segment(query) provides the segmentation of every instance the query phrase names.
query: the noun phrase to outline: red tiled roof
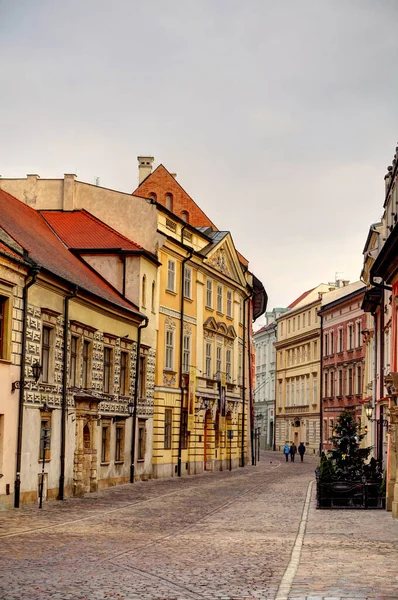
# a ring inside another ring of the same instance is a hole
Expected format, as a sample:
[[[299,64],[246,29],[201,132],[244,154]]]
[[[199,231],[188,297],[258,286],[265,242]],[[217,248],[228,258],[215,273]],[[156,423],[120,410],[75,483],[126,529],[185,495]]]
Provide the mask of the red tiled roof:
[[[11,255],[20,259],[22,259],[22,256],[21,256],[12,250],[7,246],[1,242],[0,243],[0,249],[1,251]]]
[[[33,209],[4,191],[0,189],[0,212],[1,216],[0,225],[21,247],[28,251],[30,259],[47,271],[90,293],[122,308],[137,313],[138,309],[132,303],[127,301],[112,287],[78,258],[72,254],[52,231],[40,214]]]
[[[286,308],[291,309],[293,308],[315,289],[316,288],[313,288],[305,292],[295,300]]]
[[[45,210],[39,212],[55,232],[69,248],[102,249],[108,248],[126,250],[142,250],[141,246],[130,240],[98,219],[87,211],[83,210],[71,211],[67,212],[61,211],[49,211]]]

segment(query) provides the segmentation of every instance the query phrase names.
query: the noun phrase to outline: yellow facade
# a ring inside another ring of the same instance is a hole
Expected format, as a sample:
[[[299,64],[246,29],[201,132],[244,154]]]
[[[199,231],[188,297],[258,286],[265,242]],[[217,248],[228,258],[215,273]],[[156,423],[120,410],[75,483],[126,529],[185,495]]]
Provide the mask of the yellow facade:
[[[242,434],[243,386],[242,372],[243,364],[243,302],[248,290],[229,233],[206,256],[198,253],[210,244],[206,237],[194,232],[184,233],[185,225],[178,219],[172,220],[159,210],[159,230],[168,236],[166,241],[159,251],[160,271],[159,320],[154,405],[154,446],[153,450],[154,476],[159,477],[199,473],[205,470],[226,469],[238,466],[242,458],[242,435],[244,435],[243,455],[247,456],[248,396],[245,391],[245,432]]]
[[[319,451],[320,386],[320,321],[317,312],[321,305],[321,299],[287,312],[278,319],[278,340],[275,345],[276,350],[276,448],[281,451],[286,443],[295,442],[296,446],[301,442],[305,442],[307,453],[314,454]]]

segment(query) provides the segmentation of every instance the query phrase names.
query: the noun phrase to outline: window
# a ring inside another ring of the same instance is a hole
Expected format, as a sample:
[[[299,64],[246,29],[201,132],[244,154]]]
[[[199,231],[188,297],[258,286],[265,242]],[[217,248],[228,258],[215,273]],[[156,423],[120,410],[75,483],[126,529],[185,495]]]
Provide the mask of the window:
[[[361,366],[358,365],[357,367],[356,374],[356,394],[359,395],[362,393],[362,370]]]
[[[323,441],[326,442],[327,442],[328,436],[328,426],[327,428],[328,423],[327,419],[324,419],[323,422]]]
[[[283,323],[284,322],[280,323],[280,334],[282,338],[283,335]]]
[[[149,193],[149,198],[155,201],[157,200],[157,196],[156,193],[152,192]]]
[[[174,332],[170,330],[166,330],[166,347],[165,364],[165,368],[169,370],[172,370],[174,365]]]
[[[186,211],[182,211],[181,216],[182,220],[186,223],[190,222],[189,221],[189,213]]]
[[[170,259],[168,259],[168,263],[167,282],[167,288],[166,288],[168,291],[175,292],[175,261]]]
[[[328,397],[328,374],[329,373],[325,372],[324,377],[324,391],[323,395],[324,397]]]
[[[295,395],[295,386],[294,379],[292,379],[291,382],[290,387],[291,385],[291,405],[294,406],[295,406],[296,402]]]
[[[289,319],[288,322],[288,333],[290,333],[291,329],[291,319]]]
[[[184,335],[183,338],[183,372],[187,373],[189,371],[190,359],[190,355],[191,339],[189,335]]]
[[[112,356],[112,349],[108,347],[104,347],[104,356],[103,379],[103,389],[104,393],[111,393],[111,378]]]
[[[242,374],[243,356],[241,349],[239,352],[238,359],[238,377],[239,385],[242,385]]]
[[[44,383],[49,382],[50,359],[51,341],[51,331],[52,333],[51,327],[43,326],[42,335],[42,380]]]
[[[231,349],[227,349],[226,352],[226,380],[227,382],[231,382],[232,378],[232,353]]]
[[[310,435],[309,428],[309,420],[306,420],[306,434],[305,432],[306,438],[306,443],[308,446],[309,442],[309,433]]]
[[[206,305],[208,308],[212,308],[212,296],[213,286],[213,282],[211,279],[207,279],[206,286]]]
[[[241,298],[239,301],[239,322],[242,323],[243,323],[243,301]]]
[[[89,372],[90,362],[89,364],[90,358],[90,343],[88,340],[84,340],[83,345],[83,350],[82,354],[83,362],[83,371],[82,369],[83,382],[82,380],[83,389],[89,388],[89,382],[90,384],[89,376],[90,370]]]
[[[297,329],[300,330],[300,314],[297,318]]]
[[[227,307],[226,312],[227,316],[231,318],[233,317],[232,308],[232,293],[229,289],[227,292]]]
[[[307,345],[307,358],[309,362],[311,359],[311,346],[309,342]]]
[[[330,374],[330,397],[334,397],[335,395],[335,375],[334,371],[331,371]]]
[[[164,434],[164,448],[167,449],[171,449],[172,441],[172,409],[165,409],[165,413]]]
[[[347,350],[349,350],[353,349],[353,325],[351,324],[348,325],[347,344]]]
[[[115,462],[123,462],[124,460],[124,426],[118,425],[116,426],[115,445]]]
[[[328,356],[328,335],[326,332],[324,335],[324,349],[323,356],[326,357]]]
[[[296,326],[296,319],[294,316],[293,321],[293,332],[295,332]]]
[[[223,312],[223,289],[221,285],[219,283],[217,286],[217,311],[221,313]]]
[[[77,359],[78,341],[78,337],[72,335],[71,341],[70,364],[70,387],[76,387],[77,367]]]
[[[316,421],[312,421],[312,440],[314,444],[316,441]]]
[[[142,279],[142,307],[146,307],[146,275],[144,275]]]
[[[330,348],[329,346],[330,355],[334,356],[334,332],[332,331],[331,330],[329,336]]]
[[[139,360],[139,389],[138,387],[139,396],[141,399],[146,397],[146,356],[145,354],[141,354]]]
[[[40,439],[39,460],[43,460],[43,454],[45,451],[45,460],[50,460],[51,456],[51,416],[45,413],[41,413],[40,435]]]
[[[342,396],[343,394],[343,371],[340,369],[338,372],[338,387],[337,394],[338,396]]]
[[[146,421],[143,419],[138,419],[138,451],[137,460],[142,461],[145,459],[146,445]],[[170,448],[171,446],[171,438],[170,440]]]
[[[221,379],[222,365],[222,347],[217,345],[216,350],[216,377],[219,381]]]
[[[313,356],[313,357],[315,361],[318,357],[318,345],[316,341],[315,341],[313,345],[313,351],[314,349]]]
[[[356,347],[358,347],[358,348],[362,346],[361,327],[361,323],[362,322],[358,321],[356,323]]]
[[[305,404],[308,405],[309,405],[310,401],[310,378],[308,374],[306,377],[306,389]]]
[[[167,210],[172,211],[173,209],[173,198],[172,194],[169,193],[165,195],[166,205]]]
[[[306,315],[307,314],[303,313],[302,318],[302,324],[303,328],[305,328],[305,324],[306,318],[305,320]]]
[[[334,424],[334,420],[332,419],[330,419],[329,422],[329,437],[331,438],[333,435]]]
[[[313,404],[317,404],[318,399],[317,392],[317,377],[315,374],[313,377],[313,398],[312,402]]]
[[[278,380],[278,403],[279,407],[282,407],[282,380]]]
[[[7,357],[6,334],[6,317],[8,306],[9,298],[4,296],[0,296],[0,358],[3,359]]]
[[[128,352],[122,351],[120,357],[120,395],[127,396],[129,392],[128,377]]]
[[[188,445],[188,411],[187,409],[183,409],[182,413],[181,434],[181,445],[182,449],[187,449]]]
[[[296,378],[295,381],[295,393],[296,403],[299,404],[300,402],[300,387],[299,378]]]
[[[192,284],[191,286],[192,278],[192,270],[190,267],[184,266],[184,297],[190,299],[192,298]]]
[[[290,381],[288,378],[286,381],[286,406],[290,406]]]
[[[347,376],[348,380],[348,395],[352,395],[353,393],[353,371],[350,367],[348,370]]]
[[[337,352],[340,353],[344,352],[343,351],[343,329],[341,326],[338,330],[337,348]]]
[[[308,326],[312,325],[311,324],[311,311],[309,311],[308,314]]]
[[[155,285],[155,281],[153,281],[152,284],[151,305],[151,308],[152,312],[155,312],[155,293],[156,289]]]
[[[110,430],[110,426],[108,425],[104,425],[106,426],[102,426],[101,435],[101,463],[105,463],[109,462],[109,448]]]
[[[211,344],[207,342],[206,344],[205,351],[205,374],[207,378],[211,378],[212,376],[212,346]]]

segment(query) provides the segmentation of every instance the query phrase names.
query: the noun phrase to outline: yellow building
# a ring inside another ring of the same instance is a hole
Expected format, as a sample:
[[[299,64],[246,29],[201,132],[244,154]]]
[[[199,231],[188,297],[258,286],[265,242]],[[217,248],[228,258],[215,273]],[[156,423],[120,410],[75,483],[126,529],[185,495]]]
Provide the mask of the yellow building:
[[[276,357],[276,449],[282,451],[286,442],[298,444],[304,442],[308,453],[315,454],[319,452],[320,438],[320,345],[321,323],[317,313],[321,306],[322,294],[330,290],[330,285],[322,284],[317,287],[305,293],[289,306],[290,310],[279,317],[277,330]]]

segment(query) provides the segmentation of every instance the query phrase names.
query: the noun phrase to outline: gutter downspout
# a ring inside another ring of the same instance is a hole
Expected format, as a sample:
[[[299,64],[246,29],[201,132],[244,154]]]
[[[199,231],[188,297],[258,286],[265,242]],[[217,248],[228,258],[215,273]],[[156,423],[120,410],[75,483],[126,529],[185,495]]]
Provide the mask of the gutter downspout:
[[[31,270],[32,278],[28,283],[25,283],[23,290],[23,318],[22,322],[23,326],[22,333],[22,348],[20,374],[20,387],[19,400],[18,417],[17,440],[16,467],[16,478],[14,484],[14,508],[19,508],[20,504],[20,491],[21,481],[20,477],[21,467],[22,445],[23,423],[23,410],[25,390],[26,343],[27,331],[28,294],[28,289],[36,282],[40,269],[39,265],[34,265]]]
[[[184,397],[183,376],[182,372],[183,366],[183,328],[184,306],[184,277],[185,265],[193,255],[194,251],[193,248],[186,247],[189,254],[182,260],[181,281],[181,294],[180,317],[180,351],[179,362],[180,384],[181,399],[180,400],[180,411],[179,434],[177,466],[177,474],[179,478],[181,475],[181,466],[182,444],[182,434]],[[183,232],[185,228],[185,224],[180,232],[183,240]]]
[[[135,377],[134,388],[134,409],[132,419],[132,427],[131,450],[130,480],[130,483],[134,483],[135,473],[135,456],[136,434],[137,415],[138,397],[139,368],[140,362],[141,333],[142,329],[146,328],[149,323],[148,317],[144,317],[144,322],[138,326],[137,339],[136,371]]]
[[[372,314],[374,321],[373,349],[373,373],[372,396],[372,407],[373,411],[372,414],[375,415],[376,401],[377,391],[376,393],[377,379],[377,358],[378,354],[377,347],[378,340],[377,329],[377,316],[375,312]],[[372,424],[372,437],[373,447],[375,448],[376,443],[377,439],[377,420],[375,419]],[[376,458],[378,458],[377,455],[377,449],[376,452]]]
[[[246,342],[245,334],[246,326],[246,310],[245,303],[252,297],[253,293],[252,291],[243,301],[244,306],[243,313],[243,345],[242,354],[243,358],[242,373],[242,426],[241,449],[241,457],[240,466],[243,467],[245,466],[245,395],[246,387],[245,383],[246,377],[246,356],[245,358]]]
[[[320,394],[320,437],[319,452],[319,456],[323,455],[322,454],[323,448],[323,370],[322,366],[323,358],[323,316],[324,315],[320,314],[320,325],[321,323],[320,332],[320,382],[319,386]],[[310,432],[307,432],[308,437]]]
[[[64,500],[65,467],[66,430],[67,404],[67,385],[68,373],[67,369],[68,347],[68,335],[69,313],[69,301],[77,295],[78,286],[75,286],[74,292],[66,296],[64,300],[64,312],[63,335],[63,367],[62,390],[61,422],[61,439],[60,462],[59,492],[58,497],[59,500]]]

